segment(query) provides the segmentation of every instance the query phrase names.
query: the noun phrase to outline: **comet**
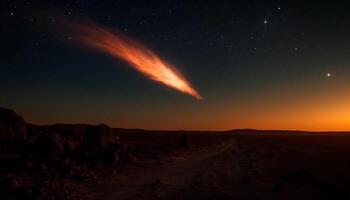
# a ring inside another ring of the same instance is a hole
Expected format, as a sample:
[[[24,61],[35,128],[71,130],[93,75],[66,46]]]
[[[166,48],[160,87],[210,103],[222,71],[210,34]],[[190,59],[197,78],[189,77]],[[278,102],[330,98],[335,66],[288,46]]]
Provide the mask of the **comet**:
[[[169,87],[193,97],[199,100],[203,99],[201,95],[196,91],[180,72],[175,67],[161,59],[158,55],[141,43],[117,31],[112,31],[104,27],[91,22],[87,23],[67,22],[67,20],[64,24],[72,34],[70,38],[82,45],[105,53],[115,58],[122,60],[128,64],[128,65],[152,80],[163,84]]]

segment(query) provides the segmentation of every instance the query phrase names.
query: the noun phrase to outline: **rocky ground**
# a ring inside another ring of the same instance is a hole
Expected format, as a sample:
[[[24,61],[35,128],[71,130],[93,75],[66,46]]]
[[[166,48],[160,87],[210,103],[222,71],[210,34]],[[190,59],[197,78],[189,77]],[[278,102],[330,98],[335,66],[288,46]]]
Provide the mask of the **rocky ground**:
[[[350,199],[348,187],[350,180],[350,133],[317,133],[241,130],[222,132],[150,131],[141,130],[113,129],[105,125],[67,125],[59,124],[47,126],[39,126],[26,123],[21,116],[8,109],[0,109],[0,199],[147,199]]]

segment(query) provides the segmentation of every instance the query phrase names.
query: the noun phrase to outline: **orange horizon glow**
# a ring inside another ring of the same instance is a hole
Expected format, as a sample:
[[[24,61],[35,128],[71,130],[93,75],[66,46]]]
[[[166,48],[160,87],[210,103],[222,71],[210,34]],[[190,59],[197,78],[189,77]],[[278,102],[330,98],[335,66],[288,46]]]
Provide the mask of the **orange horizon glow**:
[[[203,111],[203,109],[194,110],[186,116],[185,109],[176,114],[170,107],[167,111],[154,111],[147,117],[134,118],[139,111],[124,110],[118,110],[118,115],[105,116],[99,115],[100,120],[96,121],[96,115],[86,115],[82,118],[71,113],[60,116],[55,115],[50,118],[46,116],[39,116],[35,118],[28,118],[29,121],[35,124],[39,123],[43,125],[57,123],[81,123],[94,124],[105,123],[111,127],[120,128],[155,130],[171,130],[175,131],[179,130],[218,131],[225,131],[235,129],[277,130],[312,131],[317,132],[350,131],[350,103],[346,104],[340,104],[324,109],[326,102],[313,105],[309,104],[305,105],[309,108],[302,107],[292,107],[287,110],[281,111],[278,106],[268,105],[260,110],[257,110],[255,106],[249,106],[234,107],[231,109],[211,111]],[[247,107],[252,107],[248,111]],[[162,116],[160,117],[150,117],[152,116]],[[334,103],[338,103],[336,100]]]
[[[130,66],[150,79],[163,84],[169,87],[191,96],[199,100],[203,99],[201,95],[197,92],[177,69],[164,61],[156,54],[142,44],[134,40],[119,33],[113,32],[107,29],[92,23],[75,23],[70,21],[63,24],[67,27],[74,33],[73,39],[78,42],[93,49],[104,52],[114,57],[122,60],[128,63]]]
[[[74,108],[78,105],[74,103],[65,105],[65,109],[60,109],[54,112],[51,107],[44,109],[39,112],[35,106],[29,110],[18,110],[18,113],[23,114],[25,119],[34,124],[74,123],[79,123],[96,124],[105,123],[111,127],[122,128],[157,130],[190,130],[213,131],[223,131],[235,129],[280,130],[289,130],[312,131],[318,132],[323,131],[327,132],[332,131],[350,131],[350,95],[346,84],[338,85],[343,82],[340,77],[337,83],[336,79],[333,84],[326,83],[319,85],[312,85],[309,83],[300,84],[300,88],[296,87],[284,88],[275,88],[260,90],[249,95],[241,95],[239,99],[227,94],[224,99],[214,98],[216,94],[207,97],[209,100],[199,104],[187,99],[183,99],[177,102],[176,106],[168,106],[171,104],[166,101],[157,101],[155,105],[154,101],[144,101],[144,103],[139,105],[129,101],[124,101],[121,105],[115,106],[111,106],[107,103],[102,103],[97,106],[92,106],[86,101],[84,105],[79,101],[79,105],[84,108],[82,113],[76,112]],[[287,94],[281,95],[281,91],[287,91]],[[154,109],[156,104],[158,109]]]

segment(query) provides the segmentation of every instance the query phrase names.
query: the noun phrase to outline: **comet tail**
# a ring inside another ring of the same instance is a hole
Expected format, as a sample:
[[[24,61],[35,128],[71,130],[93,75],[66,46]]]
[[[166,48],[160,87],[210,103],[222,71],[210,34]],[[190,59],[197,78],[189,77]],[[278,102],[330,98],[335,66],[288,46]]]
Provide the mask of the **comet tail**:
[[[164,84],[167,86],[192,96],[198,99],[202,99],[198,92],[194,89],[181,73],[173,66],[172,66],[161,59],[153,52],[140,43],[117,32],[113,32],[101,26],[91,23],[75,23],[69,22],[68,26],[73,34],[73,39],[84,45],[100,51],[102,51],[112,56],[120,59],[128,63],[129,65],[149,78],[153,80]]]

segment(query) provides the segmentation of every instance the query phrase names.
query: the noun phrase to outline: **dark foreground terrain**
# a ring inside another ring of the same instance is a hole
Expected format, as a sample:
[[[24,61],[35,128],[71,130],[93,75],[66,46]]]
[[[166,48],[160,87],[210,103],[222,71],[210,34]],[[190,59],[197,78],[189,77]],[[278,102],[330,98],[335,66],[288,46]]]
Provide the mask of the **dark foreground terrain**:
[[[21,116],[8,109],[0,109],[0,199],[131,199],[289,199],[350,199],[350,133],[318,133],[275,131],[238,130],[223,132],[149,131],[140,130],[112,129],[105,125],[67,125],[59,124],[47,126],[39,126],[26,123]]]

